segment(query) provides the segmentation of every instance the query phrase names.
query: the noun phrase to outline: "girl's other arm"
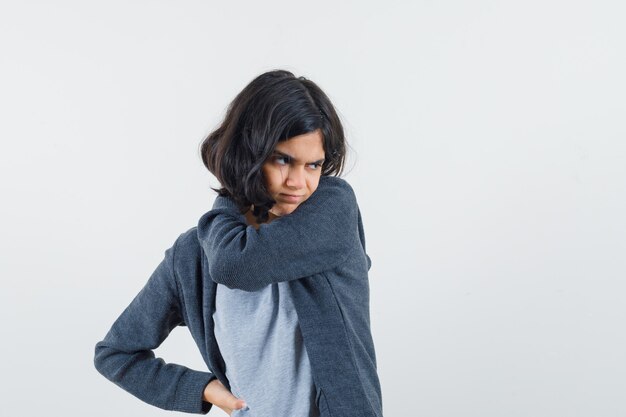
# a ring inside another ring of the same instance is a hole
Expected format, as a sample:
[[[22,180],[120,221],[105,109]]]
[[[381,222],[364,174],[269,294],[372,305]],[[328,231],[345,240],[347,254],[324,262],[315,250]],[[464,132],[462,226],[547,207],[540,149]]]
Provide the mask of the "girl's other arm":
[[[212,373],[197,371],[175,363],[165,363],[163,359],[156,357],[152,350],[157,348],[175,327],[183,323],[173,268],[175,245],[165,251],[165,257],[153,273],[143,288],[115,321],[103,340],[95,345],[94,365],[101,374],[123,389],[145,402],[162,409],[201,414],[207,414],[213,405],[203,400],[203,393],[208,383],[216,378]]]

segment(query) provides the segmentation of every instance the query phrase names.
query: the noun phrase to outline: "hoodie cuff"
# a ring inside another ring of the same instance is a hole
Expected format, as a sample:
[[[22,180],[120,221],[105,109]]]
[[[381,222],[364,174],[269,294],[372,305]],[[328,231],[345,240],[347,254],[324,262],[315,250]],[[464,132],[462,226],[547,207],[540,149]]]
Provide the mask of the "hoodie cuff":
[[[217,378],[212,372],[203,372],[190,369],[180,378],[176,394],[176,402],[179,404],[178,409],[185,412],[199,414],[207,414],[212,407],[212,404],[203,400],[204,391],[209,382]]]

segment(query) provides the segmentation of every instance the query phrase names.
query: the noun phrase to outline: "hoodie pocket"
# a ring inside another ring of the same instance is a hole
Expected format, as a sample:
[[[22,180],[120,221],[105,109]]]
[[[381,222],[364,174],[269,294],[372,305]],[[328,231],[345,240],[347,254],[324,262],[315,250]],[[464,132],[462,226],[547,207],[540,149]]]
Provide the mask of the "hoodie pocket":
[[[321,388],[317,391],[316,398],[316,404],[320,413],[320,417],[332,417],[324,394]]]

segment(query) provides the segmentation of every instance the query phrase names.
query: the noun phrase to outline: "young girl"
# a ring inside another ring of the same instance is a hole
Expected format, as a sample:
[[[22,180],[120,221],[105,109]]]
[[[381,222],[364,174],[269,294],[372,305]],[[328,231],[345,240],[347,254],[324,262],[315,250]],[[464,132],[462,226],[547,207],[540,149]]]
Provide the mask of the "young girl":
[[[365,251],[365,240],[359,207],[351,185],[337,176],[342,170],[345,154],[344,130],[330,100],[314,82],[278,69],[260,75],[244,88],[232,102],[221,125],[203,142],[201,150],[204,163],[221,184],[212,209],[201,217],[198,224],[180,235],[144,287],[114,323],[104,339],[96,344],[94,363],[100,373],[145,402],[164,409],[206,414],[214,404],[232,416],[269,417],[365,417],[382,417],[382,396],[376,368],[376,358],[370,329],[368,271],[372,263]],[[193,370],[178,364],[164,362],[152,353],[178,324],[188,327],[210,372]]]

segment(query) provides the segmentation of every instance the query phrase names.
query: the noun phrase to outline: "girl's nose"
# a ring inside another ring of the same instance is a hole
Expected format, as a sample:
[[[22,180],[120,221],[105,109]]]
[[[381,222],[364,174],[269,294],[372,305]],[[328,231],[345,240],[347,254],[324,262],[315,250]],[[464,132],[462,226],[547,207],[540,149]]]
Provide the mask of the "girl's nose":
[[[290,187],[296,188],[300,188],[304,187],[305,179],[304,172],[304,168],[293,167],[289,169],[288,175],[286,181],[286,185]]]

